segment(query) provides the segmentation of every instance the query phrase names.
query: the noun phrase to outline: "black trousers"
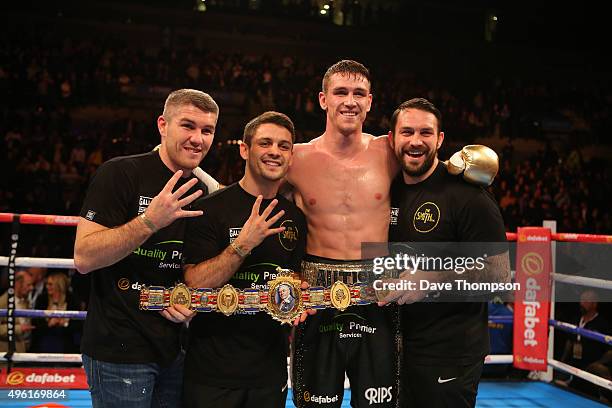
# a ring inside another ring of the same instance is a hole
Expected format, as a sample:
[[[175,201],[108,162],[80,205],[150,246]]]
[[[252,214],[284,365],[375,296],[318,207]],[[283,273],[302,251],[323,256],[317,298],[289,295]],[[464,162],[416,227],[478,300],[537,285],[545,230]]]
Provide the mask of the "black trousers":
[[[287,397],[287,385],[261,388],[225,388],[212,386],[186,381],[185,380],[183,394],[183,408],[259,408],[263,407],[270,408],[285,408]]]
[[[402,362],[401,389],[400,402],[402,407],[411,408],[471,408],[475,406],[478,387],[483,368],[484,361],[480,361],[466,365],[444,365],[440,366],[428,364],[416,364],[411,362],[409,357],[405,356]]]

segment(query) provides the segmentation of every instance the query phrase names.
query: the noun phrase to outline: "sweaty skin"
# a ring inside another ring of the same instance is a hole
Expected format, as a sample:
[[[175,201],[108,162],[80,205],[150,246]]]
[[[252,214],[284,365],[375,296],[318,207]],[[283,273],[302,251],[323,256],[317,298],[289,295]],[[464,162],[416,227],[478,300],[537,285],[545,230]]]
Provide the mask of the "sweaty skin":
[[[312,255],[336,259],[354,260],[362,259],[361,246],[362,242],[386,242],[388,238],[388,231],[390,212],[390,183],[399,168],[386,138],[373,136],[359,132],[352,137],[359,149],[348,155],[338,154],[341,150],[331,151],[324,143],[326,134],[307,143],[294,145],[294,160],[288,174],[288,180],[294,187],[294,197],[296,203],[306,215],[308,230],[307,252]]]
[[[365,78],[353,75],[333,74],[330,80],[328,90],[319,94],[320,105],[327,113],[326,128],[323,135],[307,143],[295,145],[293,162],[286,178],[294,188],[295,202],[306,215],[308,227],[307,254],[334,259],[353,260],[362,259],[361,244],[365,242],[386,242],[390,215],[390,183],[399,170],[399,166],[385,137],[376,137],[362,132],[362,126],[371,104],[370,84]]]

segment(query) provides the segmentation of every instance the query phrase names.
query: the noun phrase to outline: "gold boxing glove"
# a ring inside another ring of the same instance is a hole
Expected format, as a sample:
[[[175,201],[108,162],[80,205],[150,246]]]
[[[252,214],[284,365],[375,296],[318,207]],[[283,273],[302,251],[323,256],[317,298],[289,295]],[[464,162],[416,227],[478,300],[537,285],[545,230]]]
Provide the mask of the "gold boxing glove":
[[[486,146],[482,145],[467,145],[459,151],[452,155],[450,159],[444,162],[450,174],[457,175],[463,172],[463,178],[470,183],[480,185],[485,187],[491,184],[499,169],[499,161],[498,156],[493,150]]]

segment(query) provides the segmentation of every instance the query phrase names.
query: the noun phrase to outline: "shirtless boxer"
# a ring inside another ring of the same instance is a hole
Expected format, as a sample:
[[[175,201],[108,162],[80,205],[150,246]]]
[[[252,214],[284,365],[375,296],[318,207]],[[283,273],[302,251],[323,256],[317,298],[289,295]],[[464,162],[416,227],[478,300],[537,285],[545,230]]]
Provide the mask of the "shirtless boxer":
[[[351,284],[367,279],[372,265],[362,256],[362,242],[387,242],[390,208],[390,184],[400,168],[386,138],[363,133],[362,127],[372,103],[368,70],[359,62],[343,60],[328,69],[323,79],[323,90],[319,94],[320,107],[327,112],[326,128],[324,134],[310,142],[294,146],[294,160],[287,177],[294,188],[294,200],[306,215],[308,227],[307,254],[302,266],[303,278],[313,285],[329,286],[337,279]],[[374,403],[387,407],[396,406],[398,337],[397,311],[395,307],[379,308],[375,305],[348,308],[345,312],[325,310],[309,318],[296,332],[292,367],[293,375],[294,401],[297,407],[318,406],[340,406],[342,402],[344,374],[348,374],[352,391],[351,403],[355,407],[367,406]]]

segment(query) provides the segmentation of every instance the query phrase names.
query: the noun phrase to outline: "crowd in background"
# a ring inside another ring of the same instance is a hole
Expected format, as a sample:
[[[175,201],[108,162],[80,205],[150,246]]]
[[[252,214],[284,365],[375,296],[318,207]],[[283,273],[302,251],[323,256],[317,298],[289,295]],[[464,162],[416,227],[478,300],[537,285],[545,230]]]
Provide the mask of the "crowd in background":
[[[609,202],[612,192],[609,168],[607,162],[594,160],[586,162],[583,158],[578,147],[574,147],[562,156],[548,145],[544,150],[537,152],[527,159],[513,162],[513,145],[509,142],[501,152],[501,159],[499,176],[491,188],[495,195],[500,206],[507,230],[514,231],[520,226],[533,226],[542,225],[542,220],[556,220],[558,232],[593,233],[611,234],[612,230],[612,219],[609,210]]]
[[[231,96],[229,113],[224,113],[223,103],[216,144],[201,165],[226,185],[240,178],[243,166],[236,145],[226,141],[240,138],[241,122],[265,110],[285,111],[297,123],[299,141],[308,141],[322,132],[323,116],[317,100],[324,64],[290,57],[277,58],[207,51],[182,53],[160,49],[157,55],[141,55],[145,51],[91,40],[65,38],[56,42],[39,36],[30,42],[3,41],[0,51],[0,89],[9,102],[0,109],[0,129],[4,147],[0,154],[3,178],[0,184],[0,212],[77,214],[89,178],[102,162],[118,155],[142,152],[151,149],[160,140],[154,123],[161,106],[150,107],[136,91],[156,86],[173,88],[192,87],[223,97]],[[508,230],[515,230],[517,225],[541,224],[542,219],[557,219],[560,231],[612,233],[612,224],[605,199],[610,196],[609,165],[603,160],[584,160],[580,149],[590,142],[604,142],[601,129],[610,121],[603,95],[595,89],[555,88],[545,83],[512,82],[498,78],[482,82],[480,89],[461,91],[459,86],[429,85],[428,80],[407,76],[403,70],[379,69],[375,64],[372,68],[374,104],[365,125],[365,130],[377,135],[388,132],[390,115],[400,102],[410,96],[423,96],[433,101],[443,113],[443,128],[448,136],[441,156],[446,159],[455,148],[480,138],[492,137],[507,140],[499,174],[492,189],[500,203]],[[546,123],[537,123],[535,112],[559,117],[557,126],[566,127],[566,137],[553,146],[545,131]],[[516,142],[526,139],[548,141],[545,149],[515,158]],[[144,113],[135,117],[115,117],[126,106],[138,108],[140,103]],[[100,112],[88,119],[86,109]]]
[[[213,147],[201,165],[225,185],[240,179],[244,166],[233,140],[241,138],[241,130],[247,120],[264,111],[273,109],[288,114],[297,125],[297,141],[307,141],[323,132],[324,114],[317,103],[323,72],[332,61],[323,58],[296,56],[288,52],[285,56],[210,50],[185,46],[167,29],[156,41],[156,46],[133,47],[116,38],[90,35],[51,35],[42,26],[0,37],[0,90],[5,102],[0,107],[0,172],[0,212],[77,215],[89,180],[101,163],[115,156],[148,151],[160,142],[155,122],[167,90],[185,87],[200,89],[211,94],[221,105],[220,121]],[[609,150],[612,144],[604,135],[611,126],[609,89],[590,82],[574,83],[570,77],[559,83],[539,78],[485,75],[468,84],[411,71],[409,67],[366,58],[363,62],[372,70],[373,107],[365,124],[365,131],[377,135],[387,134],[393,109],[409,97],[426,97],[439,107],[443,115],[443,129],[447,136],[440,158],[447,159],[457,147],[480,140],[496,141],[500,158],[500,172],[490,189],[498,200],[508,232],[525,225],[541,225],[543,220],[557,220],[559,232],[612,234],[610,160],[586,154],[586,147],[597,145]],[[88,278],[69,271],[49,271],[34,268],[18,272],[24,308],[86,310]],[[61,319],[20,320],[18,334],[30,352],[78,352],[80,321]],[[30,226],[22,231],[18,251],[21,256],[72,257],[74,229]],[[383,19],[388,10],[352,10],[363,18],[352,25]],[[2,255],[8,252],[10,224],[0,224]],[[240,2],[211,1],[210,8],[229,9]],[[304,6],[300,13],[316,16],[311,2],[295,1]],[[0,288],[6,288],[6,273],[1,274]],[[538,147],[526,152],[523,143],[530,143]]]

